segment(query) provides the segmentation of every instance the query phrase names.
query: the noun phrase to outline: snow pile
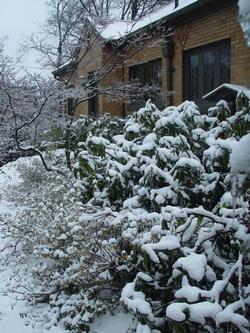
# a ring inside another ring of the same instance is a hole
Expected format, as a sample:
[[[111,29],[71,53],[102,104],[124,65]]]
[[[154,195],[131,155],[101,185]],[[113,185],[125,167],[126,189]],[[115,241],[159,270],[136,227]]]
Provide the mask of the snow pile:
[[[239,173],[250,174],[250,133],[242,137],[240,141],[233,146],[232,152],[230,156],[231,171],[236,174]]]

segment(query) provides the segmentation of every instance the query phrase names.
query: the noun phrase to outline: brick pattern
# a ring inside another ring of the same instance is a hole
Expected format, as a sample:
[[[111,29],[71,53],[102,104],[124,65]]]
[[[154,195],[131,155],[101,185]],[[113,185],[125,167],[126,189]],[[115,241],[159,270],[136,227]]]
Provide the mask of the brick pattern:
[[[175,53],[173,61],[174,71],[174,97],[173,101],[176,106],[183,101],[183,55],[185,51],[211,43],[226,39],[230,39],[231,45],[231,83],[245,85],[250,87],[250,50],[247,46],[241,29],[237,20],[238,14],[237,4],[232,4],[213,12],[207,14],[205,13],[199,17],[187,17],[175,24],[173,39],[175,43]],[[104,87],[109,87],[114,82],[123,80],[128,83],[129,77],[129,67],[135,65],[141,64],[155,59],[162,58],[162,77],[163,101],[166,102],[167,84],[167,63],[166,58],[162,57],[161,47],[162,37],[160,36],[147,41],[141,50],[137,44],[129,48],[130,55],[124,65],[117,66],[99,83]],[[88,54],[80,64],[77,72],[71,80],[77,85],[80,76],[87,76],[89,72],[101,66],[105,63],[106,68],[111,65],[112,61],[117,60],[117,55],[112,57],[109,50],[103,51],[101,41],[97,40]],[[127,112],[124,103],[115,101],[104,95],[99,95],[99,115],[108,112],[115,116],[123,116]],[[88,102],[80,103],[76,114],[88,114]],[[85,51],[82,49],[79,56]]]
[[[182,102],[183,98],[182,87],[182,78],[183,52],[191,49],[197,47],[225,39],[230,38],[231,44],[231,83],[250,86],[250,49],[248,48],[244,39],[242,31],[237,20],[238,10],[236,5],[232,5],[216,12],[195,20],[187,24],[189,27],[189,32],[184,49],[180,42],[180,39],[184,39],[184,35],[183,31],[187,30],[184,24],[176,27],[174,39],[176,44],[176,54],[174,58],[174,66],[175,70],[174,77],[174,89],[175,93],[174,98],[174,104],[178,104]]]

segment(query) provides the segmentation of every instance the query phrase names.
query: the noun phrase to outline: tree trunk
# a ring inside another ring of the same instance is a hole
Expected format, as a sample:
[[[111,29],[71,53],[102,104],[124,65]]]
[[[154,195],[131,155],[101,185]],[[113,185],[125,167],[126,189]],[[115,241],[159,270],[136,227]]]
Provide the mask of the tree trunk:
[[[133,21],[136,17],[138,12],[138,0],[132,0],[131,5],[131,18]]]

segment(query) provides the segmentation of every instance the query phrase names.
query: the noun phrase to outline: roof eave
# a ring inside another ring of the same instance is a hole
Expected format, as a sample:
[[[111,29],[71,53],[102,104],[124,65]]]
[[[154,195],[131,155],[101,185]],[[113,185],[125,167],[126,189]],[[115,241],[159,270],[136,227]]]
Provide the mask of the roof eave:
[[[164,23],[173,21],[178,18],[185,15],[210,3],[214,3],[214,0],[196,0],[198,1],[192,3],[169,14],[164,17],[161,18],[156,21],[149,24],[122,37],[118,39],[110,39],[106,40],[106,44],[117,42],[124,42],[128,39],[141,32],[146,29],[150,29],[159,24],[164,24]],[[237,0],[228,0],[228,4],[230,2],[237,2]]]
[[[69,72],[74,69],[76,65],[76,61],[72,60],[71,62],[65,65],[63,65],[55,70],[51,72],[53,73],[52,74],[56,79],[65,74]]]

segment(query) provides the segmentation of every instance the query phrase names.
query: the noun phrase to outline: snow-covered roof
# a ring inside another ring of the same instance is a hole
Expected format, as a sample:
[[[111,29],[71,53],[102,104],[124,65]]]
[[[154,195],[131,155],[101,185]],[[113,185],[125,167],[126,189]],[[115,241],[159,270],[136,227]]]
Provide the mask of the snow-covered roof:
[[[233,84],[225,83],[224,83],[208,93],[201,98],[204,100],[213,101],[219,97],[226,100],[228,95],[233,95],[234,97],[241,91],[247,92],[250,90],[246,86]]]
[[[167,19],[167,17],[182,10],[186,7],[190,5],[199,1],[200,0],[179,0],[179,4],[178,7],[174,8],[175,2],[173,1],[163,6],[162,6],[152,13],[149,14],[137,21],[132,21],[118,20],[111,23],[105,26],[101,25],[97,25],[96,27],[98,31],[103,38],[107,40],[116,40],[120,38],[124,37],[134,32],[147,26],[163,19]]]
[[[72,60],[66,62],[60,66],[55,70],[51,73],[56,76],[57,75],[61,74],[66,71],[71,67],[69,66],[74,66],[76,64],[75,60],[74,60],[70,59]]]

